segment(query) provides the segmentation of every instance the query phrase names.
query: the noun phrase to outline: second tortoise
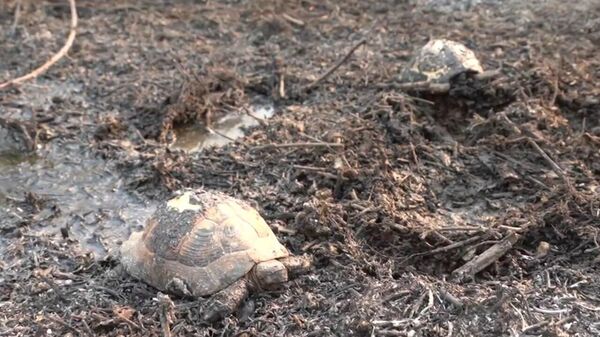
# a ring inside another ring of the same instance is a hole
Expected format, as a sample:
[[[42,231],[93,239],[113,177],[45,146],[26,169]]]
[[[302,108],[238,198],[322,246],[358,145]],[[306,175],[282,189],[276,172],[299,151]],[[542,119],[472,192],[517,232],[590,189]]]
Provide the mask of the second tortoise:
[[[401,83],[406,83],[427,82],[433,84],[446,84],[455,76],[462,73],[482,73],[483,69],[474,52],[461,43],[445,39],[434,39],[425,44],[413,58],[408,65],[401,73],[399,79]]]

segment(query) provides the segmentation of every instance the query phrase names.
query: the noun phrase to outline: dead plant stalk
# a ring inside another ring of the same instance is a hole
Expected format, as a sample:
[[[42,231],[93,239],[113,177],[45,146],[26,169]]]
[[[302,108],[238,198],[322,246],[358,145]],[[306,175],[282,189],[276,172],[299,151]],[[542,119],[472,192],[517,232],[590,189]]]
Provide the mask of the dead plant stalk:
[[[355,51],[360,46],[366,43],[366,39],[362,39],[350,49],[348,53],[333,66],[325,73],[317,79],[305,87],[304,90],[305,92],[310,90],[316,87],[323,81],[336,71],[340,66],[346,62]]]
[[[0,84],[0,89],[4,89],[12,86],[21,83],[39,76],[45,72],[53,65],[66,55],[69,50],[73,44],[76,34],[76,30],[78,22],[78,18],[77,13],[75,0],[69,0],[71,16],[70,32],[64,46],[45,63],[36,69],[29,73],[25,75],[5,82]]]

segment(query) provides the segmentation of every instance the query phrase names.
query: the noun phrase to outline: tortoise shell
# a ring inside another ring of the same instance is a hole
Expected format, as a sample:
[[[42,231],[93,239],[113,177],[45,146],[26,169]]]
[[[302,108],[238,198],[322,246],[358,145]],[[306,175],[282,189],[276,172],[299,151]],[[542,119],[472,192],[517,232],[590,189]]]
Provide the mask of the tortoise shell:
[[[420,51],[410,62],[400,75],[400,82],[415,82],[448,83],[451,78],[461,73],[468,72],[473,72],[478,73],[483,72],[482,67],[474,52],[462,44],[454,41],[443,39],[436,39],[430,41],[422,47]]]
[[[244,202],[215,191],[199,190],[188,190],[177,197],[161,204],[147,222],[144,231],[132,233],[130,237],[121,247],[121,258],[124,266],[128,273],[165,292],[170,282],[176,279],[181,280],[192,295],[201,296],[213,294],[227,287],[248,273],[256,263],[289,256],[289,252],[278,240],[265,221],[256,210]]]

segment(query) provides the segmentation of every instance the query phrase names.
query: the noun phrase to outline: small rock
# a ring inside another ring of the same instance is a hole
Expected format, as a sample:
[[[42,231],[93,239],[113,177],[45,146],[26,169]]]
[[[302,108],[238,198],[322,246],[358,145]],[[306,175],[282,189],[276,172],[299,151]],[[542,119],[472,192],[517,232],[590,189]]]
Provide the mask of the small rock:
[[[320,296],[314,294],[309,292],[306,292],[302,295],[304,295],[302,299],[302,307],[308,310],[315,310],[319,308],[321,299]]]
[[[550,245],[548,242],[542,241],[541,241],[538,246],[536,252],[536,256],[537,258],[541,258],[546,256],[550,250]]]
[[[353,331],[354,329],[356,335],[359,336],[370,336],[373,329],[373,327],[371,323],[363,319],[353,322]]]

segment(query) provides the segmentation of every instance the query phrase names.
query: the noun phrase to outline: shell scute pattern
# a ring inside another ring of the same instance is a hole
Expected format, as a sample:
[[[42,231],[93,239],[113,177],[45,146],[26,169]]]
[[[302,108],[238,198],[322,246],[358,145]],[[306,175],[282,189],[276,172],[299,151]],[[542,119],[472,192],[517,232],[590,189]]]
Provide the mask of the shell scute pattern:
[[[240,204],[242,205],[233,205],[238,207],[232,207],[233,212],[241,219],[244,219],[255,231],[259,238],[263,238],[267,237],[273,233],[265,221],[256,210],[247,205]]]
[[[178,260],[179,256],[179,248],[181,240],[188,234],[193,227],[195,222],[193,218],[188,213],[179,213],[171,211],[167,207],[163,206],[157,209],[157,213],[149,221],[153,226],[146,231],[144,242],[148,250],[167,260]]]
[[[220,242],[214,234],[214,230],[219,226],[211,220],[203,218],[190,228],[186,236],[182,239],[178,248],[178,256],[177,261],[189,266],[202,267],[206,267],[208,264],[222,256],[226,253]]]

